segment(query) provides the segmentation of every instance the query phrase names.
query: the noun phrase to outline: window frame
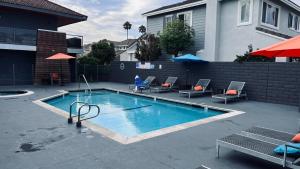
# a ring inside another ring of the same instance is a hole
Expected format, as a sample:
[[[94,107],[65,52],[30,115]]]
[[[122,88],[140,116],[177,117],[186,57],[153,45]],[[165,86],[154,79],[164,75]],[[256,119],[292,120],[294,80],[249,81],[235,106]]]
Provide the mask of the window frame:
[[[168,23],[166,22],[167,20],[165,19],[170,18],[171,18],[171,22],[173,22],[173,15],[165,15],[164,17],[165,23],[165,27]]]
[[[295,14],[296,13],[290,12],[288,14],[288,21],[290,18],[289,19],[290,14],[293,16],[292,21],[292,25],[290,28],[288,24],[288,28],[293,31],[300,32],[300,16]],[[298,17],[298,30],[294,29],[295,21],[295,19],[294,21],[295,17]]]
[[[184,11],[186,12],[181,12],[176,14],[177,18],[179,18],[179,15],[185,14],[183,15],[187,14],[190,14],[190,22],[189,26],[192,27],[193,25],[193,17],[192,13],[194,12],[191,11]]]
[[[253,14],[254,0],[248,0],[250,1],[249,20],[248,22],[241,22],[241,1],[243,0],[238,0],[238,9],[237,20],[237,24],[238,26],[242,26],[251,25],[253,20]]]
[[[261,13],[260,24],[266,27],[268,27],[274,29],[279,30],[280,26],[280,22],[281,8],[280,6],[273,3],[268,0],[263,0],[261,6]],[[263,4],[266,3],[268,5],[270,5],[276,8],[278,8],[278,16],[277,27],[273,25],[266,23],[265,23],[261,20],[263,20]]]

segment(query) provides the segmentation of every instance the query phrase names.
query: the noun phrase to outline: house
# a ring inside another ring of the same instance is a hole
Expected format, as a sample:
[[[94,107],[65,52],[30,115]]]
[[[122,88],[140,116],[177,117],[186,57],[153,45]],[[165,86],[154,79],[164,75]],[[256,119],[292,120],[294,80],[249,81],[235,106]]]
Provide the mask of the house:
[[[137,61],[137,59],[135,57],[135,53],[137,46],[137,39],[129,39],[127,40],[126,40],[119,42],[112,41],[113,45],[114,43],[116,54],[116,60],[123,61]]]
[[[162,7],[142,14],[147,17],[147,29],[148,33],[156,34],[163,31],[166,24],[177,18],[183,21],[195,30],[194,46],[190,48],[193,53],[200,55],[206,60],[211,61],[233,61],[239,53],[240,56],[247,51],[248,45],[252,44],[254,49],[261,48],[269,45],[300,34],[300,30],[299,26],[300,20],[300,7],[296,4],[289,0],[187,0],[182,2]]]
[[[70,35],[56,30],[60,27],[87,20],[87,16],[78,13],[62,6],[56,4],[47,0],[0,0],[0,65],[1,69],[0,84],[13,84],[40,84],[48,78],[50,73],[59,72],[58,70],[60,65],[59,61],[49,61],[44,59],[56,53],[67,53],[74,56],[83,52],[82,46],[83,37],[79,35]],[[71,60],[69,61],[62,61],[63,78],[65,82],[75,81],[75,60]]]
[[[137,59],[135,57],[135,53],[137,46],[137,39],[129,39],[120,42],[116,41],[109,41],[109,42],[114,44],[116,55],[116,61],[137,61]],[[83,56],[88,54],[91,52],[92,48],[92,44],[86,44],[85,46],[84,44],[84,49]]]

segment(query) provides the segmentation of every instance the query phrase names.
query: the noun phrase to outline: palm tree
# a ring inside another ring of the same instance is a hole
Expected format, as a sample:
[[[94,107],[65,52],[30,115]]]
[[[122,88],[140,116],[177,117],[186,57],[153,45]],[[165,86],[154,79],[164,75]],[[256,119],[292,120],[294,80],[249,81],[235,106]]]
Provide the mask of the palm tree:
[[[139,32],[143,34],[146,32],[146,27],[143,25],[142,24],[139,28]]]
[[[128,39],[128,31],[131,29],[132,25],[130,22],[126,21],[123,25],[123,27],[127,32],[127,41]]]

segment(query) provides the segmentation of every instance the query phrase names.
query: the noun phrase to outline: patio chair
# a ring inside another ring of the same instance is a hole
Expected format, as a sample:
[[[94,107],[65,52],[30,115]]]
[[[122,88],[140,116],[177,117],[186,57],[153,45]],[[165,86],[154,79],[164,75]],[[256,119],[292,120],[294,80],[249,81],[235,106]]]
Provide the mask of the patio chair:
[[[188,96],[188,98],[191,98],[191,96],[201,95],[212,92],[212,90],[208,90],[209,85],[211,80],[209,79],[200,79],[196,84],[195,86],[201,86],[202,88],[202,90],[198,91],[194,89],[190,90],[181,90],[179,91],[179,95]]]
[[[242,131],[242,134],[248,137],[249,137],[261,140],[272,143],[279,144],[285,144],[289,142],[291,142],[292,139],[296,134],[289,133],[267,128],[255,126],[256,127],[253,127],[244,131]]]
[[[149,76],[142,82],[146,82],[146,81],[150,83],[151,86],[152,84],[156,78],[155,76]],[[134,84],[130,84],[129,86],[129,90],[131,90],[135,89],[136,85]]]
[[[166,81],[164,81],[166,82],[161,85],[163,86],[155,87],[150,87],[150,92],[159,92],[157,93],[165,92],[169,92],[173,90],[174,88],[174,86],[178,78],[176,77],[168,77]]]
[[[61,83],[61,79],[58,73],[50,73],[50,79],[51,85],[53,85],[55,81],[56,82],[59,84]]]
[[[284,166],[282,167],[287,167],[296,169],[300,169],[300,165],[298,164],[300,160],[300,158],[287,156],[287,147],[298,149],[300,149],[291,145],[285,144],[285,150],[283,154],[284,155],[276,154],[273,150],[280,144],[277,144],[271,143],[240,135],[236,134],[234,134],[223,138],[216,141],[217,156],[219,159],[220,153],[220,147],[224,147],[246,154],[252,156],[277,164]]]
[[[153,76],[149,76],[145,81],[144,80],[142,84],[137,86],[137,90],[142,93],[144,90],[150,90],[150,88],[153,83],[155,79],[155,77]]]
[[[230,100],[236,100],[242,98],[242,97],[247,98],[247,95],[245,91],[244,90],[245,82],[242,82],[232,81],[226,91],[224,89],[224,94],[220,94],[214,95],[213,94],[212,99],[215,99],[224,100],[225,104],[227,104],[227,101]],[[236,91],[236,93],[228,93],[232,91]]]

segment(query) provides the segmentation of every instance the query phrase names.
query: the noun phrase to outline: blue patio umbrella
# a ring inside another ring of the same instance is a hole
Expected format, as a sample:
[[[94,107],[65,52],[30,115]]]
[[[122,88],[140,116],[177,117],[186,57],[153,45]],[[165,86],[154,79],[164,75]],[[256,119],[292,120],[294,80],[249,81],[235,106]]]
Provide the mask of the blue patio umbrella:
[[[201,56],[196,56],[191,54],[187,54],[182,56],[172,58],[171,60],[175,62],[190,62],[188,63],[195,62],[208,62],[202,59],[201,60]]]
[[[201,56],[196,56],[191,54],[187,54],[182,56],[177,57],[173,57],[171,60],[175,62],[186,63],[200,63],[200,62],[204,63],[208,63],[209,62],[202,59],[201,60]],[[186,86],[188,85],[187,82],[189,78],[188,79],[188,75],[189,69],[186,69]]]

